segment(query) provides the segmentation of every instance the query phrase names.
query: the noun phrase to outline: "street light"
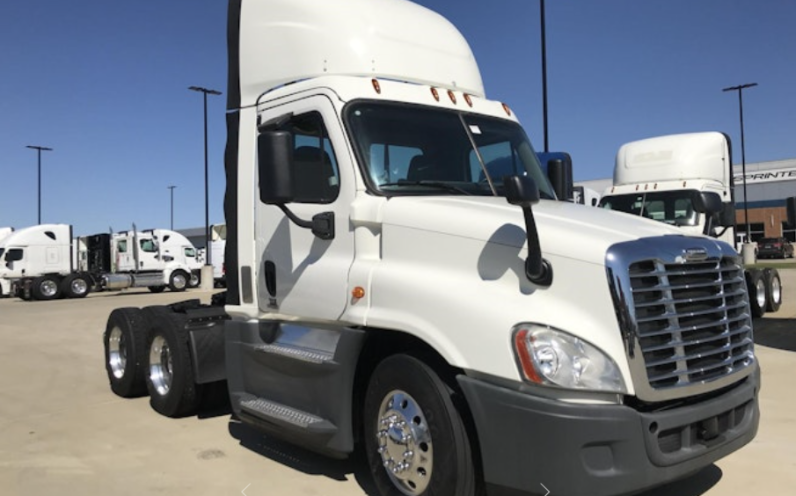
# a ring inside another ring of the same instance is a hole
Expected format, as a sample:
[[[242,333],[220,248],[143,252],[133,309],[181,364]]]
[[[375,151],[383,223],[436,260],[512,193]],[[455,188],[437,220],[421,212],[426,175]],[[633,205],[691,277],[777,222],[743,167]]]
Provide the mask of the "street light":
[[[170,191],[170,207],[171,205],[170,214],[170,229],[173,230],[174,228],[174,200],[173,191],[176,186],[172,185],[171,185],[167,187]]]
[[[208,151],[207,122],[207,95],[221,95],[220,91],[205,88],[196,86],[192,86],[187,89],[203,93],[204,101],[204,153],[205,163],[204,167],[205,183],[205,248],[207,255],[206,262],[206,266],[212,266],[210,243],[209,206]],[[204,277],[203,279],[203,287],[204,285]]]
[[[544,0],[540,0],[540,13],[541,35],[542,80],[543,100],[543,123],[544,145],[544,151],[545,153],[549,152],[548,139],[548,118],[547,83],[547,72],[546,49],[546,31],[545,8],[545,4]]]
[[[53,149],[48,147],[28,145],[27,148],[37,150],[38,160],[38,224],[41,225],[41,151],[52,151]]]
[[[738,91],[740,120],[741,140],[742,168],[742,178],[744,198],[744,215],[746,236],[745,239],[745,244],[751,243],[751,236],[748,212],[748,200],[746,182],[745,151],[744,131],[743,108],[742,91],[745,89],[754,87],[758,85],[757,83],[749,83],[725,88],[722,89],[723,92],[734,91]]]

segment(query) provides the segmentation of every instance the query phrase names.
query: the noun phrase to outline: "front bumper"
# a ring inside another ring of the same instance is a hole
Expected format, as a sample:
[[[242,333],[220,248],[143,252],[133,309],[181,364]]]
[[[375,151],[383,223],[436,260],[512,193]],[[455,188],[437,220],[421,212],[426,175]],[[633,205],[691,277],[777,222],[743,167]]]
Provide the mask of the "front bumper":
[[[544,495],[547,489],[553,494],[593,496],[630,494],[673,481],[693,473],[740,448],[754,438],[759,424],[758,392],[760,380],[759,371],[720,395],[698,403],[657,412],[644,413],[624,405],[597,405],[575,404],[542,398],[497,386],[464,376],[457,377],[472,412],[479,442],[485,482],[490,495]]]

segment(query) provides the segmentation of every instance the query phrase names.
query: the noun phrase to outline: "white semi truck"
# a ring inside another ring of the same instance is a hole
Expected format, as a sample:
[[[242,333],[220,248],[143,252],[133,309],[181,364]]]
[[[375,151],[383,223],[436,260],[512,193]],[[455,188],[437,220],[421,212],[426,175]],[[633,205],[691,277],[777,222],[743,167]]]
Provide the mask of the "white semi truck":
[[[210,226],[210,230],[211,234],[210,239],[211,262],[213,267],[214,287],[225,287],[226,282],[225,273],[224,256],[226,244],[226,224],[215,224]],[[198,250],[199,261],[206,264],[207,251],[206,247]]]
[[[111,234],[100,234],[78,238],[72,237],[72,226],[65,224],[44,224],[17,230],[3,242],[4,250],[0,267],[0,281],[10,288],[10,293],[26,300],[49,300],[61,297],[82,298],[94,290],[146,287],[157,293],[168,287],[173,291],[183,291],[189,283],[192,275],[198,273],[201,266],[196,257],[196,250],[184,236],[174,231],[159,229],[138,232],[134,230]]]
[[[0,261],[2,261],[3,255],[5,250],[3,240],[15,231],[13,227],[0,227]],[[10,296],[10,282],[0,278],[0,298]]]
[[[116,309],[109,317],[104,336],[106,368],[112,390],[123,397],[149,394],[151,407],[168,417],[193,414],[210,387],[225,380],[236,417],[271,435],[337,458],[363,449],[380,495],[546,494],[602,496],[637,492],[693,473],[747,444],[757,432],[759,375],[741,259],[729,244],[626,215],[558,201],[516,116],[506,104],[486,99],[480,73],[465,38],[443,17],[405,0],[350,0],[342,3],[305,0],[231,0],[229,4],[229,70],[226,161],[227,289],[206,306],[194,301],[168,306]],[[492,172],[508,163],[506,174]]]
[[[717,132],[704,132],[662,136],[626,143],[618,150],[613,177],[613,185],[606,189],[599,205],[604,208],[644,217],[678,227],[688,233],[708,235],[734,245],[736,236],[735,202],[730,141],[727,135]],[[782,301],[781,280],[777,270],[772,267],[763,270],[751,269],[745,270],[753,316],[759,317],[779,309]]]

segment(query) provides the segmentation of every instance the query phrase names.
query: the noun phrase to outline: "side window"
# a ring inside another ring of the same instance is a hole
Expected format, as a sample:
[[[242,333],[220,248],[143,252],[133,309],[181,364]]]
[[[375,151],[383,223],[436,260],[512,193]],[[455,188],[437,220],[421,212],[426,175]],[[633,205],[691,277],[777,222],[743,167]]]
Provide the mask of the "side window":
[[[117,243],[117,251],[120,253],[126,253],[127,251],[127,240],[118,240]]]
[[[153,253],[157,251],[157,247],[153,239],[141,239],[139,242],[142,251],[148,253]]]
[[[7,251],[4,259],[8,262],[19,261],[24,258],[24,250],[17,248],[12,248]]]
[[[184,250],[185,257],[194,258],[196,257],[196,252],[194,248],[186,247]]]
[[[334,152],[321,116],[317,111],[311,113],[295,116],[290,123],[294,137],[294,175],[295,201],[305,203],[330,203],[336,199],[339,193],[339,172]]]

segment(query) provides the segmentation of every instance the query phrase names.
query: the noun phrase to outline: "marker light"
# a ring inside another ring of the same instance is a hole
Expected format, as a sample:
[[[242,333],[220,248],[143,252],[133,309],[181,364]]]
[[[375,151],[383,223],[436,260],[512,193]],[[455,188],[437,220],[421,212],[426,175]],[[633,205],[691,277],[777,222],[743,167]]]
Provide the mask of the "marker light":
[[[502,106],[504,110],[508,116],[511,116],[511,111],[507,104],[503,103],[502,102]]]
[[[376,78],[372,79],[372,83],[373,87],[377,94],[380,94],[381,92],[380,84]]]
[[[455,104],[457,103],[456,97],[453,91],[452,90],[448,90],[448,95],[452,103]]]
[[[431,87],[430,89],[433,97],[434,97],[435,101],[439,102],[440,99],[439,94],[436,88],[435,87]]]
[[[472,107],[473,105],[471,96],[469,94],[465,93],[464,96],[464,98],[469,107]]]
[[[365,291],[363,287],[357,286],[352,291],[352,297],[355,299],[360,299],[364,297],[365,295]]]

